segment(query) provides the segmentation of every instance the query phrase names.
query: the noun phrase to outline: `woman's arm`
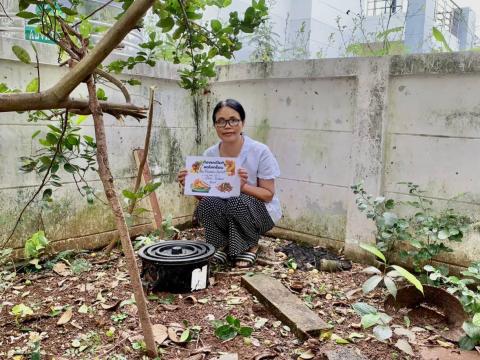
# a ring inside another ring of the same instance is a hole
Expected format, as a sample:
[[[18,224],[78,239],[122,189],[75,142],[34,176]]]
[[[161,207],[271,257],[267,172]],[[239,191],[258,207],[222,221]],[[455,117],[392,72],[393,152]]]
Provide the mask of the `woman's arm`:
[[[238,172],[241,182],[241,192],[255,197],[260,200],[265,202],[269,202],[272,200],[275,193],[275,183],[274,179],[258,179],[256,187],[247,183],[248,177],[248,173],[244,168],[240,168]]]

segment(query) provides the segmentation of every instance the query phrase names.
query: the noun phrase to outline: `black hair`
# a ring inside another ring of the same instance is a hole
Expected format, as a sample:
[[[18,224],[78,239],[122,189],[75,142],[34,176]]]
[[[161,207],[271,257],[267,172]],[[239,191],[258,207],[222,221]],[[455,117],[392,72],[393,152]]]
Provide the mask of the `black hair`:
[[[216,114],[220,109],[224,107],[228,107],[234,110],[239,113],[242,123],[245,121],[245,111],[242,105],[237,101],[233,99],[225,99],[227,100],[220,101],[215,107],[213,111],[212,118],[214,124],[215,124],[216,118]]]

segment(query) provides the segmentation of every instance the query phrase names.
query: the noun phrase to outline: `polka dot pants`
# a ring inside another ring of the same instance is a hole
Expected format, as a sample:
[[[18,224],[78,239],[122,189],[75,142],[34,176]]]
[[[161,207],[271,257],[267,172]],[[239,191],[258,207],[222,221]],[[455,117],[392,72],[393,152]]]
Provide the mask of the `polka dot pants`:
[[[217,249],[222,249],[232,258],[242,253],[251,247],[256,246],[261,235],[273,228],[274,224],[263,202],[250,195],[240,194],[240,196],[226,199],[214,197],[205,197],[200,201],[196,210],[196,215],[199,222],[205,227],[206,241],[211,244]]]

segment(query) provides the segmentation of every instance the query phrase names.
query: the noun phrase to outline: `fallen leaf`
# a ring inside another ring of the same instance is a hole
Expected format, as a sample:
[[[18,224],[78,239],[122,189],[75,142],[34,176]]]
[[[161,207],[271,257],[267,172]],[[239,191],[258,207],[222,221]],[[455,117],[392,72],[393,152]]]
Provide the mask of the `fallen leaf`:
[[[210,299],[208,298],[200,298],[202,299],[198,299],[198,303],[204,304],[208,303]]]
[[[275,358],[278,355],[269,351],[265,351],[259,354],[255,355],[254,360],[258,360],[271,359]]]
[[[414,356],[414,353],[412,348],[408,342],[404,339],[400,339],[396,342],[395,347],[407,354],[411,356]]]
[[[268,319],[266,318],[258,317],[260,318],[256,318],[254,326],[257,329],[259,329],[263,327],[268,321]]]
[[[332,334],[331,336],[331,340],[335,341],[337,344],[342,345],[348,344],[351,342],[335,334]]]
[[[89,283],[85,284],[81,284],[77,286],[77,290],[78,288],[80,292],[89,292],[94,290],[95,288],[93,284]]]
[[[100,304],[103,309],[106,310],[112,310],[110,311],[116,310],[119,306],[121,302],[120,300],[119,300],[112,304],[104,304],[103,302]]]
[[[195,296],[191,295],[189,296],[188,296],[184,298],[184,302],[185,304],[194,305],[198,302]]]
[[[353,289],[346,292],[345,295],[347,298],[347,299],[351,300],[354,296],[356,294],[360,292],[361,290],[361,288],[355,288],[357,289]]]
[[[57,262],[53,267],[52,270],[59,275],[64,276],[64,277],[70,275],[71,273],[69,269],[65,263],[61,262]]]
[[[103,303],[107,300],[103,297],[102,292],[106,290],[100,290],[97,295],[96,300],[97,300],[102,303]]]
[[[207,354],[200,353],[202,354],[196,354],[191,356],[185,359],[188,360],[201,360],[205,359],[206,355]]]
[[[239,297],[230,297],[229,299],[228,297],[226,303],[229,305],[239,305],[243,303],[246,299],[247,298]]]
[[[301,354],[298,358],[299,359],[305,360],[312,359],[316,356],[315,355],[310,349]]]
[[[173,311],[178,309],[180,307],[177,305],[173,305],[163,304],[159,306],[161,307],[161,308],[166,311]]]
[[[153,333],[155,342],[157,342],[160,346],[169,336],[167,327],[161,324],[156,324],[152,326]]]
[[[396,328],[394,331],[395,334],[399,336],[404,336],[408,337],[408,341],[412,343],[413,343],[416,341],[416,337],[414,332],[405,328],[401,327],[400,328]]]
[[[78,312],[83,314],[87,314],[88,312],[88,306],[84,304],[83,305],[79,307]]]
[[[73,313],[72,308],[68,308],[62,315],[57,322],[57,325],[63,325],[69,322],[71,319],[73,315]]]
[[[170,340],[176,343],[180,343],[181,342],[179,337],[178,336],[178,332],[183,332],[181,329],[169,327],[167,331],[168,337]]]
[[[447,342],[440,340],[437,339],[437,343],[441,346],[447,348],[452,348],[455,346],[452,343],[448,342]]]

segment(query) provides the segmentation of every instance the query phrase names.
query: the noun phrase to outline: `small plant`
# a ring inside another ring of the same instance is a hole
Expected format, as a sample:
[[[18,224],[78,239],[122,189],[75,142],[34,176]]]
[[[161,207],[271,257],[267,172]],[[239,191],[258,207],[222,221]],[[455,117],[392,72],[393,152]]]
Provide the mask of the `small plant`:
[[[200,333],[202,329],[201,327],[196,325],[190,327],[188,321],[184,320],[183,323],[185,328],[180,337],[179,341],[182,342],[190,342],[191,340],[198,339],[200,335]]]
[[[462,328],[466,334],[459,340],[459,345],[461,349],[468,350],[474,350],[475,346],[480,345],[480,313],[476,313],[473,317],[472,321],[467,321],[463,323]]]
[[[12,308],[10,313],[15,316],[15,320],[18,326],[19,323],[19,318],[24,318],[30,315],[34,315],[33,309],[28,306],[22,303],[14,306]]]
[[[173,239],[175,235],[179,233],[180,232],[177,228],[173,226],[173,219],[171,214],[170,214],[162,221],[162,225],[163,235],[166,239]]]
[[[114,323],[120,323],[124,321],[128,316],[128,314],[124,313],[120,313],[116,314],[113,314],[111,317],[111,318]]]
[[[215,334],[219,339],[223,341],[232,339],[239,335],[246,337],[250,337],[253,331],[253,328],[244,326],[241,326],[240,320],[231,315],[227,315],[226,320],[213,320],[212,324],[215,329]]]
[[[365,213],[368,218],[375,222],[377,230],[376,238],[378,247],[382,252],[391,253],[398,241],[409,241],[409,249],[400,251],[400,256],[405,259],[411,259],[416,271],[420,272],[422,267],[434,257],[444,252],[452,252],[446,241],[461,242],[464,234],[472,222],[470,218],[458,214],[451,208],[440,211],[433,211],[432,202],[424,196],[424,191],[420,190],[419,186],[410,182],[399,183],[408,187],[408,194],[414,197],[413,201],[398,202],[384,197],[378,197],[374,198],[366,193],[361,183],[350,187],[357,196],[356,202],[359,210]],[[398,215],[400,210],[409,212],[408,216],[402,217]]]
[[[365,269],[362,271],[374,275],[366,280],[362,286],[362,290],[366,294],[373,290],[383,281],[384,284],[389,293],[396,299],[397,287],[395,281],[396,278],[401,277],[405,279],[413,285],[420,291],[423,293],[423,286],[417,278],[407,270],[400,266],[396,265],[388,266],[386,258],[382,252],[374,246],[365,244],[361,244],[360,247],[374,255],[383,262],[383,272],[377,268],[372,266]],[[393,270],[387,271],[390,267]]]
[[[361,316],[361,324],[364,329],[367,329],[374,326],[373,330],[373,334],[378,340],[383,341],[389,339],[392,335],[392,331],[389,324],[391,322],[392,318],[383,312],[379,312],[376,308],[368,304],[364,303],[356,303],[352,306],[356,313]]]
[[[151,234],[144,236],[140,236],[136,237],[133,244],[134,248],[134,250],[138,250],[143,247],[149,245],[151,245],[159,241],[159,238],[153,234]]]
[[[79,258],[72,261],[70,267],[72,274],[77,275],[81,273],[89,271],[91,269],[92,265],[88,260],[81,258]]]
[[[295,259],[291,258],[287,260],[286,263],[287,268],[294,270],[296,270],[298,268],[298,264],[296,263]]]
[[[142,340],[138,340],[133,342],[132,343],[132,347],[133,349],[139,351],[144,352],[148,349],[146,349],[146,345],[144,341]]]
[[[31,236],[26,242],[24,248],[24,254],[26,259],[33,259],[28,262],[36,267],[36,269],[41,269],[41,266],[39,265],[40,257],[44,254],[45,250],[49,243],[49,242],[45,235],[43,231],[38,231]]]

